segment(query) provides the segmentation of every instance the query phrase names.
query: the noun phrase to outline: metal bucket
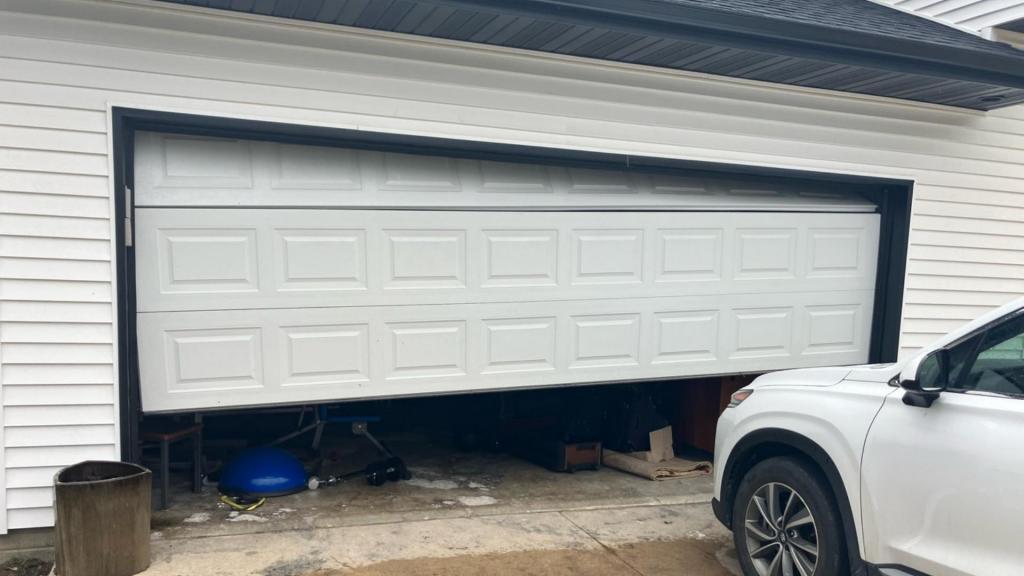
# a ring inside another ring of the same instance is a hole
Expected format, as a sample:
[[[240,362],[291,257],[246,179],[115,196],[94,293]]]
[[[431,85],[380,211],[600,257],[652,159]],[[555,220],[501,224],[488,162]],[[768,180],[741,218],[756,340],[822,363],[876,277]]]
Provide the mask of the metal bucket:
[[[55,573],[61,576],[129,576],[145,570],[150,563],[151,471],[135,464],[109,461],[86,461],[62,469],[55,475],[55,532]]]

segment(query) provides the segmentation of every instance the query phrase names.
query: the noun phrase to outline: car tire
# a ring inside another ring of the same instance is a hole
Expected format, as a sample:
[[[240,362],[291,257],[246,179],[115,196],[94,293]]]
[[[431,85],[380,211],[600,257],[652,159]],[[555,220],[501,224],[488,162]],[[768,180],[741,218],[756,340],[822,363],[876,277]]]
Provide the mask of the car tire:
[[[745,576],[839,576],[847,573],[844,532],[829,484],[818,470],[804,460],[796,457],[777,457],[762,461],[748,471],[739,484],[732,512],[733,536],[739,562]]]

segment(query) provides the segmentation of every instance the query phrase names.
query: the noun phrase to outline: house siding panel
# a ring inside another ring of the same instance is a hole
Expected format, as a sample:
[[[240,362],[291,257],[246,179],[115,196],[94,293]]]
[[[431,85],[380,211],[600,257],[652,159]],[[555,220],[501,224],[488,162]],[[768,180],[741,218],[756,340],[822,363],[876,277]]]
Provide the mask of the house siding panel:
[[[346,128],[908,179],[916,180],[901,350],[906,355],[978,314],[1024,293],[1024,225],[1024,108],[1009,108],[987,114],[586,61],[485,48],[310,25],[271,25],[270,21],[173,7],[58,0],[13,1],[0,22],[0,398],[0,531],[52,524],[48,487],[57,468],[86,458],[116,458],[119,453],[117,428],[111,185],[108,126],[110,106],[124,106]],[[150,21],[152,30],[132,24]],[[61,9],[61,19],[45,15]]]

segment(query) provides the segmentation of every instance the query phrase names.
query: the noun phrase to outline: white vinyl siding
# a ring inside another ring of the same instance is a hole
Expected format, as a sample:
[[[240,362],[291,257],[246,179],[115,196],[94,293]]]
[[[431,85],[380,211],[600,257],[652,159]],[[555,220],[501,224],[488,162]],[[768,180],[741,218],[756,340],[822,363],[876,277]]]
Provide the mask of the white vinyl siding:
[[[109,183],[108,110],[112,105],[400,133],[912,179],[916,181],[902,349],[906,354],[978,314],[1024,293],[1024,219],[1024,107],[987,114],[607,64],[417,39],[308,25],[270,25],[271,19],[238,17],[171,6],[44,0],[11,0],[8,9],[46,14],[59,10],[62,17],[14,13],[0,16],[0,124],[8,130],[0,139],[0,283],[0,380],[3,396],[3,481],[9,529],[47,525],[53,517],[46,496],[56,467],[83,459],[117,457],[112,286]],[[55,392],[51,386],[82,387],[76,395]],[[131,24],[149,21],[151,30]]]
[[[2,387],[0,467],[1,503],[6,500],[6,525],[11,529],[52,524],[52,477],[59,467],[87,458],[117,458],[114,405],[114,350],[110,202],[106,173],[107,143],[106,112],[28,102],[0,104],[0,323],[0,383]],[[0,511],[0,529],[5,524]]]

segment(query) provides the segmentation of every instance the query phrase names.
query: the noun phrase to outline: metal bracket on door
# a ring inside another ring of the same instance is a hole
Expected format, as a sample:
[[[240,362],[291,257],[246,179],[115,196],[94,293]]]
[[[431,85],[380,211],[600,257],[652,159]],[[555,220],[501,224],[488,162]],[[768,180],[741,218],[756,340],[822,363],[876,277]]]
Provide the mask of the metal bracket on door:
[[[133,192],[130,187],[126,187],[125,190],[124,235],[126,247],[133,247],[133,227],[132,220]]]

